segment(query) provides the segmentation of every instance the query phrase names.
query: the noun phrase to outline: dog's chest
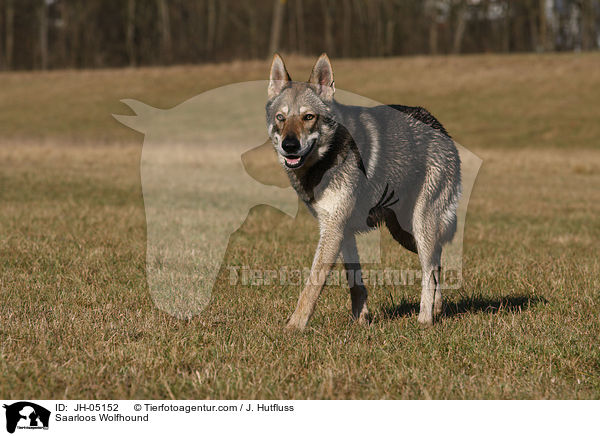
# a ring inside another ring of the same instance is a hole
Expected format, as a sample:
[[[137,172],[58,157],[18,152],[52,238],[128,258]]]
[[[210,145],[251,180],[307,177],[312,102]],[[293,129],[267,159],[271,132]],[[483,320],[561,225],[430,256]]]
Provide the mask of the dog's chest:
[[[345,186],[344,187],[330,188],[315,193],[315,196],[309,207],[319,221],[339,222],[340,226],[355,232],[361,232],[370,230],[366,224],[370,203],[365,196],[361,195],[358,190]]]
[[[332,216],[336,214],[339,214],[351,207],[351,199],[349,198],[348,191],[331,187],[329,187],[321,191],[317,190],[314,193],[314,197],[311,206],[316,213],[317,216],[322,217]]]

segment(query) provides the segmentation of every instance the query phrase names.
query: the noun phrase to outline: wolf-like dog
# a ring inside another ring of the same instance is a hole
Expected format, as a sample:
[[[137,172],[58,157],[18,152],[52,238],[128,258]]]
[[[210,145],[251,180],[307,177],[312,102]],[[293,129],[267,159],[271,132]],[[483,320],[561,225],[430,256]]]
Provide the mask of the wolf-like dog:
[[[368,324],[367,291],[362,281],[355,235],[385,223],[396,241],[406,248],[418,254],[422,269],[422,290],[418,322],[429,327],[442,312],[441,277],[441,260],[442,246],[453,239],[457,223],[456,211],[461,191],[460,158],[454,142],[439,121],[423,108],[396,105],[369,107],[343,105],[334,99],[335,88],[332,66],[326,53],[318,58],[307,82],[293,82],[280,56],[276,53],[271,65],[266,112],[268,134],[293,187],[319,223],[320,237],[309,278],[299,298],[296,309],[288,320],[287,329],[302,329],[306,327],[332,266],[341,252],[350,287],[353,319]]]

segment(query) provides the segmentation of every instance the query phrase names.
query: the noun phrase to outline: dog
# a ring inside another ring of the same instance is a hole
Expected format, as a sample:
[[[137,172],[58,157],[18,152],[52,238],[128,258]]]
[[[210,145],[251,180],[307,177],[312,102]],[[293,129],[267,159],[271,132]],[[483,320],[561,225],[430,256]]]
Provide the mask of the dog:
[[[429,327],[442,312],[441,275],[441,257],[443,245],[451,241],[456,230],[457,220],[456,213],[461,191],[461,162],[454,141],[436,118],[423,108],[398,105],[367,107],[343,105],[334,99],[335,89],[333,71],[329,57],[324,53],[317,59],[307,82],[293,82],[280,55],[275,54],[271,65],[266,108],[267,130],[279,159],[294,189],[319,223],[320,237],[309,277],[286,328],[303,330],[308,323],[332,266],[341,253],[349,281],[353,319],[368,325],[367,290],[362,281],[355,234],[369,231],[384,223],[395,240],[408,250],[418,254],[422,270],[422,289],[418,323]]]

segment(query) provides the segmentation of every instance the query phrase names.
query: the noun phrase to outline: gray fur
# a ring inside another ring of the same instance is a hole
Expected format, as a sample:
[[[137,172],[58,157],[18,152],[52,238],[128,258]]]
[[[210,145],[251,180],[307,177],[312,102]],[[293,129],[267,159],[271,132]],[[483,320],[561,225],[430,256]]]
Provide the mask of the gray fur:
[[[292,82],[280,57],[276,54],[272,67],[268,101],[266,108],[268,131],[292,185],[319,222],[320,238],[309,281],[300,296],[296,310],[288,322],[288,328],[304,328],[313,312],[327,275],[341,252],[348,270],[356,277],[361,271],[354,234],[372,230],[374,221],[386,223],[396,240],[409,249],[416,248],[423,271],[422,290],[419,323],[433,325],[434,316],[442,312],[440,277],[442,246],[451,240],[456,230],[456,211],[461,190],[460,161],[456,146],[439,122],[424,109],[401,106],[360,107],[343,105],[334,100],[333,74],[329,60],[325,54],[319,58],[307,83]],[[289,123],[297,122],[301,107],[318,115],[317,122],[308,127],[294,129],[300,148],[290,158],[282,146],[282,135]],[[367,323],[368,312],[366,306],[367,292],[362,284],[350,283],[354,318]],[[378,208],[378,200],[394,191],[384,210]],[[286,120],[280,123],[276,117],[282,107],[287,107]],[[289,168],[289,162],[295,162],[302,155],[300,168]]]

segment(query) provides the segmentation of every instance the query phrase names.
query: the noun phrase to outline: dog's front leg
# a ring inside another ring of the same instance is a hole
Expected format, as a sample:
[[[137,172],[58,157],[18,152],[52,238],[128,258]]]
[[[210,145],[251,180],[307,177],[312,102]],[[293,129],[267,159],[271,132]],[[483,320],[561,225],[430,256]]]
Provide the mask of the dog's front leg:
[[[291,329],[304,329],[313,313],[316,305],[317,300],[322,290],[328,275],[333,265],[336,261],[339,255],[343,237],[343,231],[341,227],[332,223],[326,223],[321,226],[320,238],[313,262],[309,279],[301,293],[295,310],[288,322],[286,328]]]

